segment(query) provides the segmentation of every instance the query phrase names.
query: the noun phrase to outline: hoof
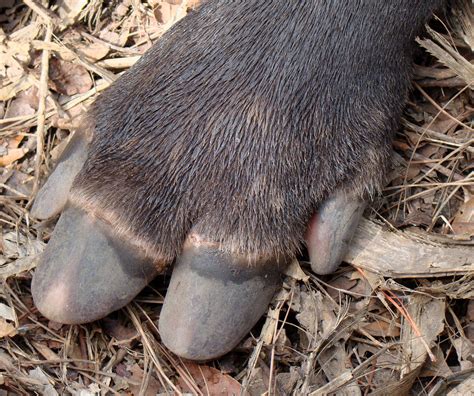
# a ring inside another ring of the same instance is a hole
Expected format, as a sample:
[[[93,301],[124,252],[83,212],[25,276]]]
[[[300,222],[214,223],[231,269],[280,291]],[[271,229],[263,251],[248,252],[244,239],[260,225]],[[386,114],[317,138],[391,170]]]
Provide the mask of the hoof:
[[[108,225],[77,208],[67,207],[60,219],[35,271],[32,283],[32,293],[35,305],[44,316],[56,322],[67,324],[76,324],[90,322],[99,319],[124,306],[136,296],[158,272],[159,266],[144,258],[137,249],[126,241],[117,239]]]
[[[178,356],[189,360],[204,361],[220,357],[234,348],[264,314],[275,292],[281,285],[280,272],[282,268],[274,261],[267,260],[253,263],[223,252],[212,246],[200,246],[187,243],[181,256],[175,265],[160,317],[159,328],[163,343]]]
[[[44,220],[57,215],[62,211],[67,202],[69,193],[74,179],[81,169],[87,157],[87,142],[82,133],[76,132],[74,134],[64,150],[53,172],[38,193],[31,210],[31,215],[36,218]]]
[[[329,274],[335,271],[341,263],[350,242],[361,219],[366,203],[351,196],[347,195],[343,192],[339,192],[333,197],[322,204],[318,211],[311,220],[306,235],[306,240],[312,269],[316,274],[323,275]]]

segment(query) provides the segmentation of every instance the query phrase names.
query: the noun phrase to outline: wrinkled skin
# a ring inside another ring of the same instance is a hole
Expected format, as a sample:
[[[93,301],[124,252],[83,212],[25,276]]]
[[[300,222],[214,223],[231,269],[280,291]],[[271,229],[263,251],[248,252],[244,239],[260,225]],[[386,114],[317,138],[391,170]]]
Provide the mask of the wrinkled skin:
[[[364,201],[380,189],[389,160],[391,136],[397,128],[409,86],[413,39],[442,0],[346,1],[227,1],[209,0],[167,32],[130,70],[97,99],[61,161],[39,195],[32,214],[43,219],[64,211],[33,279],[32,291],[36,306],[48,318],[65,323],[82,323],[96,320],[127,304],[151,279],[175,261],[175,267],[160,319],[162,341],[174,352],[187,359],[204,360],[219,356],[231,350],[260,318],[280,284],[280,273],[306,242],[314,271],[321,274],[332,272],[340,262],[364,208]]]

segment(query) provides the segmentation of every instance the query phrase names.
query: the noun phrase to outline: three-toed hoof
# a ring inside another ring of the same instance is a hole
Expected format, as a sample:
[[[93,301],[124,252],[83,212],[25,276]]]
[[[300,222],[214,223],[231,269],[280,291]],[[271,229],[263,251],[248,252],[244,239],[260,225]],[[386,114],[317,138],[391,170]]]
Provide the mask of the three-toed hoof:
[[[163,343],[178,356],[189,360],[204,361],[220,357],[234,348],[251,329],[266,311],[275,292],[281,284],[280,272],[283,268],[274,260],[257,259],[253,262],[222,251],[215,246],[191,242],[189,237],[181,256],[176,262],[159,320],[159,329]]]
[[[60,219],[35,271],[32,283],[32,293],[35,305],[42,314],[51,320],[66,324],[76,324],[90,322],[99,319],[124,306],[134,298],[158,272],[159,267],[141,255],[136,247],[128,242],[117,238],[109,225],[79,209],[72,206],[67,206]]]

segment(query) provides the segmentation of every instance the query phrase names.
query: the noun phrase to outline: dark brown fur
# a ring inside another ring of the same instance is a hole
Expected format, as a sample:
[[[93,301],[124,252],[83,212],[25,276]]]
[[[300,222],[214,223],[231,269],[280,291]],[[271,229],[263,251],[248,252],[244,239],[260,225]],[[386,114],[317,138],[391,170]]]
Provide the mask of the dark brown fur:
[[[331,1],[303,0],[210,0],[167,32],[146,55],[96,101],[90,114],[94,134],[87,161],[73,185],[72,202],[109,221],[120,235],[135,242],[149,255],[159,260],[170,261],[180,252],[184,240],[191,231],[231,252],[248,255],[286,256],[295,254],[301,245],[309,218],[321,202],[337,189],[355,189],[359,195],[372,194],[380,188],[390,155],[391,136],[397,128],[409,86],[413,40],[432,13],[443,0],[335,0]]]

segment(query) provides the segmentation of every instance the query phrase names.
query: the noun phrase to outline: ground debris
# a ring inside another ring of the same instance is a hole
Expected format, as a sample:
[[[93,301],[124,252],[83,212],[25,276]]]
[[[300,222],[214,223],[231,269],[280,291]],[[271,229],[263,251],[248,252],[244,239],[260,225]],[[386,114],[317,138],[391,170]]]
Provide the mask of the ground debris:
[[[31,0],[0,0],[0,283],[0,392],[4,394],[144,395],[169,394],[328,395],[465,395],[473,391],[474,359],[474,139],[473,52],[474,40],[471,0],[457,0],[461,7],[454,14],[451,24],[434,23],[419,43],[426,50],[417,61],[414,88],[404,114],[402,129],[395,137],[393,168],[383,194],[370,207],[345,259],[346,263],[335,274],[317,278],[304,261],[295,261],[287,272],[284,287],[274,299],[266,316],[234,351],[223,358],[202,365],[185,363],[169,353],[160,341],[157,322],[165,286],[160,278],[128,307],[99,322],[81,326],[66,326],[48,321],[39,315],[31,300],[31,272],[53,229],[54,221],[38,222],[29,216],[28,205],[34,193],[34,180],[45,180],[70,135],[93,100],[122,73],[132,66],[163,32],[199,4],[197,0],[119,0],[111,3],[100,0],[53,0],[48,3]],[[41,80],[42,54],[48,54],[49,72],[45,82]],[[37,138],[44,137],[43,151],[37,152]],[[35,167],[35,155],[41,155],[40,166]],[[42,100],[45,105],[44,114],[38,114]]]

